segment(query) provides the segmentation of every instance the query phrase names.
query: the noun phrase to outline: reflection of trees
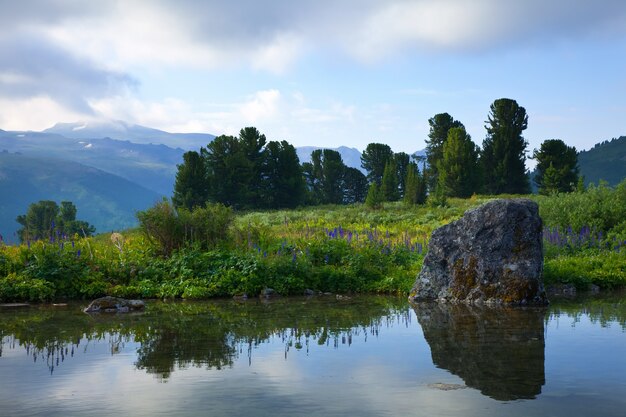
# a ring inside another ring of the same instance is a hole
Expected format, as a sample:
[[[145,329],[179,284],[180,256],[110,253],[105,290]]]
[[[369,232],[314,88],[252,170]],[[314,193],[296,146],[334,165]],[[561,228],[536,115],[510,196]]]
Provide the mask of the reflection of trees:
[[[555,298],[551,300],[550,317],[551,318],[561,315],[566,315],[574,319],[574,323],[580,321],[581,317],[585,316],[593,323],[599,323],[603,328],[614,322],[618,323],[626,331],[626,304],[625,300],[626,292],[622,291],[616,291],[604,294],[596,295],[585,294],[572,299],[566,298]]]
[[[311,344],[324,345],[335,348],[378,335],[380,328],[409,320],[405,300],[386,297],[356,297],[351,300],[337,301],[333,298],[321,297],[310,299],[281,299],[269,302],[251,300],[240,304],[233,301],[150,303],[144,314],[118,315],[89,315],[78,312],[78,307],[60,311],[45,308],[3,314],[0,324],[0,335],[9,346],[21,346],[36,361],[44,361],[51,370],[81,350],[88,349],[89,343],[94,341],[109,343],[112,355],[119,352],[125,344],[133,341],[139,343],[136,366],[166,380],[175,369],[195,366],[219,369],[230,366],[241,354],[246,354],[251,362],[254,348],[270,339],[281,340],[285,347],[285,356],[292,349],[308,349]]]
[[[426,340],[430,345],[433,361],[435,365],[448,370],[462,378],[468,386],[479,389],[483,394],[498,400],[532,399],[541,393],[541,387],[545,384],[544,361],[544,325],[545,309],[501,308],[478,307],[458,304],[419,303],[413,306]]]

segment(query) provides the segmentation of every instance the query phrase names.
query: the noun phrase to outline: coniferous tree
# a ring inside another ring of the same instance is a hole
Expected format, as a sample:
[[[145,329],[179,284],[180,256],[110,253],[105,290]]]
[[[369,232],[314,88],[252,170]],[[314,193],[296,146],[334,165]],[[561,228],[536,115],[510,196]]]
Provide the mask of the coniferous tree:
[[[379,187],[376,182],[372,182],[369,187],[365,202],[366,206],[372,209],[378,209],[382,207],[383,197]]]
[[[368,144],[361,157],[361,166],[367,173],[367,178],[370,183],[376,182],[380,186],[384,172],[385,166],[389,160],[389,159],[393,157],[393,153],[390,147],[387,144],[373,143]]]
[[[555,192],[569,192],[573,191],[577,188],[579,171],[578,164],[578,158],[576,148],[567,146],[562,140],[556,139],[551,139],[543,142],[538,150],[534,149],[533,158],[537,160],[536,174],[534,180],[539,188],[539,193],[544,194],[549,194]]]
[[[407,166],[407,173],[405,181],[405,193],[403,197],[404,204],[411,205],[424,204],[427,197],[427,186],[424,174],[420,172],[416,163],[412,162]]]
[[[265,147],[261,173],[261,198],[258,204],[270,208],[293,208],[303,203],[305,194],[305,185],[299,160],[295,149],[292,145],[285,141],[269,141]]]
[[[437,165],[438,175],[438,185],[446,196],[451,197],[468,197],[479,190],[480,174],[480,170],[478,157],[479,153],[478,147],[473,143],[469,134],[467,134],[464,128],[460,127],[450,129],[446,140],[443,146],[443,156]]]
[[[399,197],[398,186],[398,182],[396,166],[394,159],[390,158],[385,166],[384,172],[381,183],[380,188],[380,192],[384,201],[397,201]]]
[[[429,126],[430,127],[428,137],[426,141],[426,159],[428,166],[427,173],[429,188],[434,192],[438,179],[438,165],[443,157],[443,146],[447,138],[450,129],[454,128],[465,127],[460,121],[456,120],[448,113],[439,113],[428,120]]]
[[[178,170],[176,176],[174,187],[174,193],[172,199],[174,206],[178,208],[183,207],[189,210],[195,207],[204,205],[208,199],[208,182],[206,169],[204,160],[198,152],[194,151],[190,151],[183,154],[183,163],[177,166]]]
[[[351,167],[346,167],[344,171],[343,181],[344,199],[344,203],[348,204],[364,202],[367,195],[368,185],[366,176],[358,169]]]
[[[529,183],[525,165],[525,153],[527,144],[521,133],[527,128],[528,118],[525,108],[520,106],[515,100],[503,98],[494,101],[491,105],[486,127],[487,131],[487,136],[483,142],[483,147],[481,157],[484,179],[484,188],[486,192],[492,194],[513,193],[524,194],[530,191]]]
[[[312,196],[310,199],[315,204],[341,204],[343,201],[343,181],[345,166],[339,152],[328,149],[317,149],[312,152],[311,157],[311,163],[307,164],[303,164],[303,169],[309,191]]]
[[[398,180],[399,198],[403,198],[405,191],[405,181],[407,174],[410,161],[410,155],[404,152],[399,152],[394,154],[394,159],[396,166],[397,178]]]

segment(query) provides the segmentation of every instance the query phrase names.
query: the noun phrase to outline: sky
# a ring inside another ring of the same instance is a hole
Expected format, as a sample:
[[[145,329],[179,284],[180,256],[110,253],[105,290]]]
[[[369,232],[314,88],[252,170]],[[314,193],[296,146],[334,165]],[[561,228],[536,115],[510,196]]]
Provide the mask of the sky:
[[[70,0],[0,0],[0,130],[42,130],[60,122],[119,120],[173,132],[197,132],[234,135],[244,126],[255,126],[271,140],[286,140],[296,146],[353,147],[362,150],[371,142],[387,143],[395,151],[413,152],[425,148],[429,118],[445,111],[463,123],[476,144],[482,145],[490,103],[499,98],[513,98],[529,113],[528,129],[523,133],[531,152],[544,140],[558,138],[580,150],[626,133],[626,2],[622,0],[247,0],[218,1],[208,0],[94,1]]]

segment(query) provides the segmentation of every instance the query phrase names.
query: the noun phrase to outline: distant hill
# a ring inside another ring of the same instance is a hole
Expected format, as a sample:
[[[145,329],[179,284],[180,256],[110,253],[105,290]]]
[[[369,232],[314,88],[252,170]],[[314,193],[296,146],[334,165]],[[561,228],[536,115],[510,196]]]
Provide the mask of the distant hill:
[[[43,131],[42,133],[58,134],[67,138],[78,139],[95,139],[108,138],[132,142],[139,144],[163,144],[173,148],[180,148],[186,150],[197,150],[211,142],[215,137],[214,135],[202,133],[171,133],[160,130],[116,120],[109,121],[98,121],[67,123],[57,123],[52,127]]]
[[[164,196],[172,196],[174,180],[177,169],[176,165],[182,163],[184,150],[180,148],[172,148],[162,144],[140,144],[108,138],[94,139],[84,139],[68,138],[58,134],[35,132],[18,132],[0,131],[0,151],[5,150],[14,153],[18,152],[33,157],[64,159],[100,169],[129,180]]]
[[[585,178],[585,184],[593,183],[597,184],[601,180],[605,180],[611,185],[615,185],[626,178],[626,135],[621,137],[599,143],[589,150],[580,152],[578,158],[580,172]]]
[[[361,153],[358,149],[342,146],[335,148],[329,148],[339,152],[345,165],[349,167],[357,168],[364,173],[366,173],[364,169],[361,166]],[[324,148],[312,146],[296,147],[297,154],[301,163],[307,162],[311,162],[311,153],[317,149],[324,149]],[[413,153],[412,155],[425,157],[425,150],[420,150]]]
[[[15,241],[14,233],[20,226],[14,221],[18,215],[26,213],[28,207],[31,203],[43,200],[52,200],[58,203],[63,200],[73,201],[78,209],[77,218],[87,221],[95,226],[98,233],[132,227],[136,225],[135,212],[151,206],[161,198],[157,193],[124,179],[97,169],[69,161],[50,158],[39,158],[6,152],[0,152],[0,234],[10,241]]]

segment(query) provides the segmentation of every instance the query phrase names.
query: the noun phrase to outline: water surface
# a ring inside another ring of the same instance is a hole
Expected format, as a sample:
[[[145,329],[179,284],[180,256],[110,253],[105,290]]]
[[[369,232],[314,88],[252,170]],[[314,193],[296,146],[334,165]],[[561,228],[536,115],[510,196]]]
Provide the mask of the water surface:
[[[145,313],[129,315],[89,315],[81,312],[81,303],[63,307],[41,306],[18,310],[0,309],[0,414],[14,416],[102,416],[121,413],[134,416],[256,415],[467,416],[536,415],[549,416],[624,416],[626,400],[626,296],[554,301],[549,308],[509,309],[486,309],[430,304],[409,305],[403,298],[362,296],[339,300],[332,296],[271,301],[149,302]]]

